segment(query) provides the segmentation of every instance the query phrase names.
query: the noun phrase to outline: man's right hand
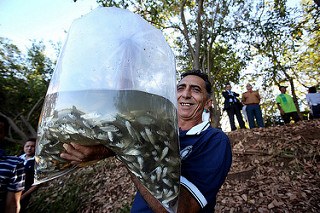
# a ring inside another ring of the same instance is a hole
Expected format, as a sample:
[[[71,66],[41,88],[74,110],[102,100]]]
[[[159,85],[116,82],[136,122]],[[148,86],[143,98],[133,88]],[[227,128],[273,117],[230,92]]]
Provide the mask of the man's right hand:
[[[116,155],[112,151],[105,146],[103,145],[85,146],[74,143],[69,143],[71,144],[63,144],[64,149],[65,147],[65,152],[60,153],[60,157],[65,159],[71,161],[72,164],[78,164],[95,160],[99,160]]]

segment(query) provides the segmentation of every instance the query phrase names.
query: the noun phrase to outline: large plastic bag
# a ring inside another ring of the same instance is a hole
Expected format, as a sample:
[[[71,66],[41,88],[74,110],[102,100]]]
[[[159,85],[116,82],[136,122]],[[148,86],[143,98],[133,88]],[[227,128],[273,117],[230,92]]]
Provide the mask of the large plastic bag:
[[[179,192],[180,166],[176,102],[176,77],[174,56],[160,31],[152,26],[139,16],[127,10],[116,8],[105,8],[101,7],[74,21],[60,55],[49,86],[39,122],[36,152],[35,182],[39,183],[50,180],[78,168],[60,157],[63,143],[73,142],[84,145],[91,145],[102,144],[113,150],[117,156],[151,193],[155,197],[169,210],[176,200]]]

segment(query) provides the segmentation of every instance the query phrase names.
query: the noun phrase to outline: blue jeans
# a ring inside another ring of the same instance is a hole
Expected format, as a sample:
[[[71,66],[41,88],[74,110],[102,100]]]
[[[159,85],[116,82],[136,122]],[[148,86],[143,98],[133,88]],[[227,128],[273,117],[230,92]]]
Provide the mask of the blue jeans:
[[[246,105],[246,109],[249,125],[250,129],[254,128],[256,127],[255,122],[255,118],[258,126],[259,127],[264,127],[264,123],[263,121],[261,109],[259,104],[253,104],[251,105]]]

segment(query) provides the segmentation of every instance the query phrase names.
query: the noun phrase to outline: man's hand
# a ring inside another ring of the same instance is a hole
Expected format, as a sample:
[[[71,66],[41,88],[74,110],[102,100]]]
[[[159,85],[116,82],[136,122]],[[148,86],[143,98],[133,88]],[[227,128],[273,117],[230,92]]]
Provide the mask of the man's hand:
[[[71,161],[72,164],[79,164],[85,162],[96,160],[100,160],[115,155],[112,151],[105,146],[103,145],[85,146],[74,143],[69,143],[71,144],[63,144],[64,149],[65,147],[65,152],[61,153],[60,157],[65,159]]]

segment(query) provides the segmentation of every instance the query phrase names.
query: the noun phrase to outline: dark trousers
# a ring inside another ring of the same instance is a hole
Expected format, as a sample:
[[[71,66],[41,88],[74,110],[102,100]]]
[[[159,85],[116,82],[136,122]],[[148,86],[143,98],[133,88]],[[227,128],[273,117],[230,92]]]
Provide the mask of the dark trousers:
[[[264,124],[261,109],[259,104],[251,104],[246,106],[246,109],[248,120],[249,125],[250,129],[254,128],[256,127],[255,123],[255,119],[256,120],[258,127],[264,127]]]
[[[237,129],[235,125],[235,121],[234,116],[236,115],[240,128],[245,128],[245,124],[243,120],[241,112],[237,105],[232,104],[228,109],[226,109],[228,115],[231,128],[232,132],[233,131]]]
[[[315,106],[312,106],[312,112],[313,118],[320,118],[320,104],[319,104]]]
[[[283,119],[285,124],[290,123],[291,118],[296,122],[300,121],[301,120],[297,112],[296,111],[294,112],[284,113],[286,114],[282,115],[282,119]]]

